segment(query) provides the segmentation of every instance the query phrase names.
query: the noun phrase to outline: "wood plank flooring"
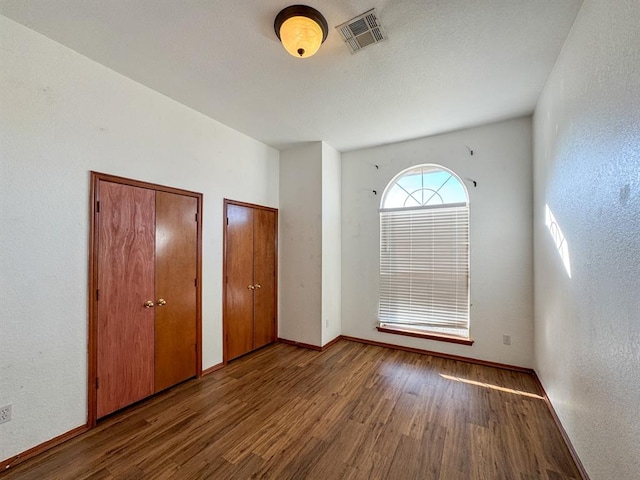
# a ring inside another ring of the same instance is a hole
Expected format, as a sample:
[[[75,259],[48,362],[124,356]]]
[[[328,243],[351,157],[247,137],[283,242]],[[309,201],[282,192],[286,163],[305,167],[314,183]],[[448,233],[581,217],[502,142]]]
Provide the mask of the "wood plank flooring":
[[[323,353],[283,344],[272,345],[230,363],[224,368],[199,380],[192,380],[103,420],[95,429],[1,474],[0,480],[85,479],[331,479],[554,480],[580,479],[579,473],[545,405],[534,379],[530,375],[341,340]]]

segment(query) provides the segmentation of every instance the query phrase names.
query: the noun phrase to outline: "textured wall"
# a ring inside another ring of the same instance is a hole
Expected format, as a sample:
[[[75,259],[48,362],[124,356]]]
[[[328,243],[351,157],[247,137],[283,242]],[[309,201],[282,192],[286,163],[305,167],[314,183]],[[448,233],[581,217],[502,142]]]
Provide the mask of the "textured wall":
[[[322,142],[314,142],[299,147],[281,152],[280,173],[279,254],[280,299],[278,335],[282,338],[318,346],[322,344],[322,161]]]
[[[279,337],[317,346],[326,344],[341,334],[341,253],[340,230],[341,217],[340,180],[340,152],[323,142],[314,142],[281,152],[280,173],[280,240],[279,244],[280,290]]]
[[[86,422],[87,300],[89,208],[89,170],[94,170],[197,191],[204,193],[203,278],[203,364],[205,368],[222,361],[221,309],[222,289],[222,197],[278,207],[278,152],[116,73],[9,20],[0,15],[0,226],[0,290],[2,294],[0,314],[0,405],[13,404],[13,421],[0,425],[0,461],[80,425]]]
[[[532,246],[531,121],[528,117],[457,132],[342,154],[342,330],[345,335],[527,367],[533,365],[533,289]],[[476,341],[471,347],[376,332],[379,283],[379,210],[380,195],[390,180],[403,169],[422,163],[438,163],[453,170],[466,182],[470,198],[470,274],[471,316],[470,335]],[[512,346],[502,345],[502,334],[512,334]],[[475,189],[469,179],[477,180],[478,185]],[[468,147],[475,152],[471,157]]]
[[[322,281],[322,345],[326,344],[341,334],[341,180],[341,154],[329,145],[323,142],[322,147]]]
[[[534,128],[535,209],[534,214],[535,261],[535,338],[536,368],[554,406],[592,480],[637,480],[640,470],[640,375],[640,27],[640,3],[636,0],[586,0],[535,111]],[[554,243],[545,225],[545,204],[551,209],[567,241],[571,265],[571,279],[566,273]]]

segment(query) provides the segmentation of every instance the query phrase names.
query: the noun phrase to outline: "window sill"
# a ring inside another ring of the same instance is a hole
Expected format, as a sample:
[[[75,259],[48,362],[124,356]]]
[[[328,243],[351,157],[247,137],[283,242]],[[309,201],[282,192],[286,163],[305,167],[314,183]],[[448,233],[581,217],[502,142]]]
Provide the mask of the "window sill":
[[[458,344],[470,346],[475,342],[469,338],[456,337],[442,334],[427,333],[411,331],[379,326],[375,328],[380,332],[413,337]]]

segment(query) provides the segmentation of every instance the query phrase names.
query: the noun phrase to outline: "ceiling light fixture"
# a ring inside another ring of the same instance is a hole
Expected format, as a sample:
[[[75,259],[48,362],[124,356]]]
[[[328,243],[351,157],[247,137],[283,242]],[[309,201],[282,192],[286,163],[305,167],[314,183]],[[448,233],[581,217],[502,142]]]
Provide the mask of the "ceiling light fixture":
[[[311,7],[304,5],[292,5],[279,12],[275,19],[274,28],[277,36],[281,41],[285,49],[293,56],[300,58],[304,58],[309,57],[315,54],[328,35],[328,25],[326,20],[320,12]]]

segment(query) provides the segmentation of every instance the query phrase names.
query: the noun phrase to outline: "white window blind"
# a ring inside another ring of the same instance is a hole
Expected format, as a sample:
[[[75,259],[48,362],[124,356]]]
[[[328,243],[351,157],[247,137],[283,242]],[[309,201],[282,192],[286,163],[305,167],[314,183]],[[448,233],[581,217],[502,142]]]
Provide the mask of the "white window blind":
[[[380,215],[381,240],[380,247],[380,299],[379,314],[380,326],[420,332],[431,332],[468,337],[469,319],[469,217],[468,204],[464,204],[381,210]]]

